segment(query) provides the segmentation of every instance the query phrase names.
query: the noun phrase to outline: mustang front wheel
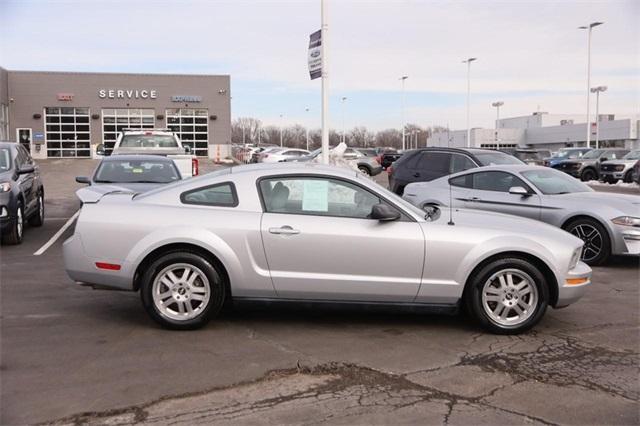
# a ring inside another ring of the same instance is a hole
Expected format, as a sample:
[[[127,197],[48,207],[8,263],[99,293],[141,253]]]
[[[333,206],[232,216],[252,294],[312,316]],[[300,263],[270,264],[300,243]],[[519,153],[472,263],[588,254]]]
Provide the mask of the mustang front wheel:
[[[220,311],[224,300],[225,288],[220,275],[214,266],[207,260],[195,253],[187,252],[173,252],[164,255],[154,261],[143,275],[141,289],[141,299],[146,310],[152,318],[164,327],[175,329],[194,329],[202,326]]]
[[[481,326],[494,333],[501,334],[516,334],[526,331],[535,325],[543,316],[548,304],[548,288],[544,276],[535,265],[526,260],[518,258],[504,258],[493,261],[481,269],[475,276],[465,294],[465,305],[470,314],[477,319]]]

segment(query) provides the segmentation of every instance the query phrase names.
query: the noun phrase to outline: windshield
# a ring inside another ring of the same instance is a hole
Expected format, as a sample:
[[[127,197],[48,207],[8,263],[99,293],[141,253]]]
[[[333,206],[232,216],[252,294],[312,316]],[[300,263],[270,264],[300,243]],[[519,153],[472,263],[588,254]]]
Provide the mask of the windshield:
[[[529,170],[521,172],[524,177],[539,190],[544,194],[549,195],[584,192],[589,192],[593,191],[589,187],[578,180],[562,172],[552,169],[538,169],[534,170]]]
[[[111,160],[107,161],[103,161],[97,171],[94,180],[97,183],[168,183],[180,180],[180,176],[173,162],[164,160]]]
[[[172,135],[148,135],[144,134],[132,135],[130,134],[123,137],[119,147],[136,148],[146,147],[159,148],[177,148],[178,144],[176,138]]]
[[[604,151],[605,150],[601,150],[597,149],[599,150],[593,150],[587,153],[582,156],[583,159],[595,159],[599,157]]]
[[[541,160],[544,158],[543,157],[539,152],[535,151],[516,151],[514,155],[517,158],[523,161]]]
[[[559,158],[568,159],[573,159],[582,157],[584,153],[589,150],[562,150],[557,153],[557,157]]]
[[[9,149],[5,148],[1,148],[0,151],[0,172],[2,172],[7,171],[11,169],[11,154]]]
[[[524,163],[516,158],[510,155],[499,152],[484,152],[480,153],[474,152],[474,156],[478,159],[483,166],[498,165],[505,165],[514,164],[519,165]]]
[[[640,150],[635,150],[630,152],[623,157],[623,159],[628,160],[636,160],[640,159]]]

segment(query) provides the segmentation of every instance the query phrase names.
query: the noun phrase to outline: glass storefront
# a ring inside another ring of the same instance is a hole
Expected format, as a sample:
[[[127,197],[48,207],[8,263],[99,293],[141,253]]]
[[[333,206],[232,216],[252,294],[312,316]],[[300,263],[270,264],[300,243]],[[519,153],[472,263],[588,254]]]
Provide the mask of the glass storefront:
[[[90,142],[90,123],[89,108],[65,107],[45,107],[45,128],[47,156],[51,158],[62,157],[76,157],[89,158],[91,155]]]
[[[102,143],[104,144],[106,153],[110,154],[113,149],[115,143],[118,135],[123,129],[153,129],[155,126],[155,114],[153,109],[102,109]]]
[[[208,109],[180,108],[182,109],[166,109],[167,127],[178,135],[184,146],[190,146],[194,155],[206,157],[208,154]]]

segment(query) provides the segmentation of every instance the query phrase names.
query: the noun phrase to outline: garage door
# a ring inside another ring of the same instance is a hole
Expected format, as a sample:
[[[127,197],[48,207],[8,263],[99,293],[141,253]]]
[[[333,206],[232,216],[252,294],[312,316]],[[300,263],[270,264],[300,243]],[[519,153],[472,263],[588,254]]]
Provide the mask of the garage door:
[[[185,146],[190,146],[194,155],[206,157],[208,154],[208,109],[202,109],[180,108],[182,109],[170,109],[166,111],[167,121],[167,127],[178,135]]]
[[[128,128],[135,129],[153,129],[155,126],[155,115],[153,109],[102,109],[103,135],[102,143],[105,145],[105,150],[109,155],[112,151],[118,135],[121,131]]]
[[[45,107],[46,144],[48,157],[81,157],[85,158],[91,156],[90,143],[90,131],[89,108],[65,107]]]

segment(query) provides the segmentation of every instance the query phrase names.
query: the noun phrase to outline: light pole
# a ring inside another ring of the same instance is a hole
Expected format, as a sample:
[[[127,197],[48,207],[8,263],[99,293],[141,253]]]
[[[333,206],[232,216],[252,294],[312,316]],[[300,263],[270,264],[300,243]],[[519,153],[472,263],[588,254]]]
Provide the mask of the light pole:
[[[466,113],[467,135],[467,147],[471,147],[470,134],[471,136],[470,121],[470,72],[471,62],[477,60],[477,58],[471,57],[461,62],[468,64],[467,65],[467,90]]]
[[[309,151],[309,123],[307,123],[306,130],[306,150]],[[309,111],[309,108],[307,107],[306,106],[305,110],[308,114]]]
[[[343,96],[341,99],[342,109],[342,143],[345,143],[345,102],[347,99],[348,98]]]
[[[591,37],[592,29],[597,26],[603,24],[603,22],[593,22],[586,26],[581,26],[577,28],[582,29],[588,30],[588,50],[587,73],[587,125],[587,132],[586,147],[590,148],[591,123],[590,120],[590,91],[591,87],[590,85],[591,63]]]
[[[495,126],[495,140],[497,149],[499,149],[498,127],[498,125],[500,117],[499,110],[500,112],[500,107],[504,105],[503,101],[492,102],[492,106],[496,108],[497,112],[497,116]]]
[[[403,76],[398,80],[401,80],[402,86],[401,112],[402,126],[402,149],[404,150],[406,149],[405,138],[405,80],[408,79],[408,76]]]
[[[280,146],[283,147],[283,114],[280,114]]]
[[[591,88],[590,91],[592,93],[596,93],[596,137],[595,144],[596,144],[595,148],[598,149],[599,147],[599,94],[607,90],[607,86],[596,86],[598,87]],[[590,127],[590,123],[588,126]],[[590,128],[589,131],[590,133]]]
[[[328,0],[321,0],[321,56],[322,60],[321,77],[321,129],[321,156],[323,164],[328,164],[329,158],[328,154],[329,148],[329,79],[328,54],[329,36],[328,13]]]

